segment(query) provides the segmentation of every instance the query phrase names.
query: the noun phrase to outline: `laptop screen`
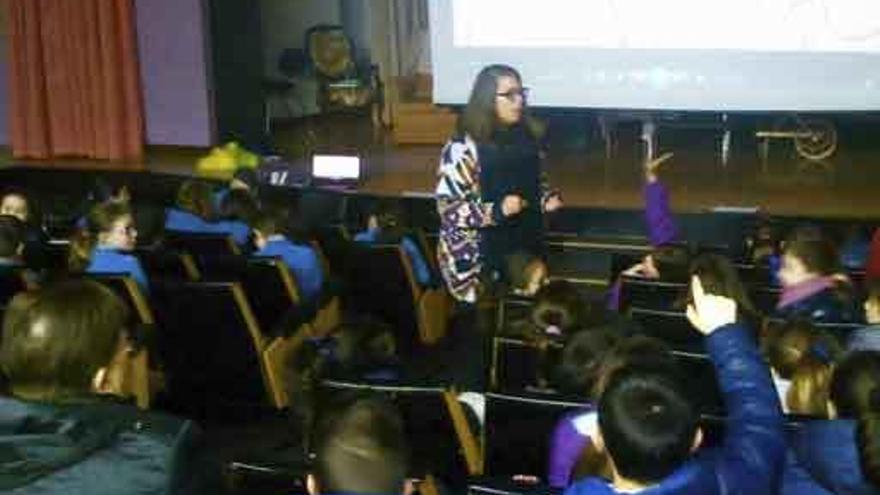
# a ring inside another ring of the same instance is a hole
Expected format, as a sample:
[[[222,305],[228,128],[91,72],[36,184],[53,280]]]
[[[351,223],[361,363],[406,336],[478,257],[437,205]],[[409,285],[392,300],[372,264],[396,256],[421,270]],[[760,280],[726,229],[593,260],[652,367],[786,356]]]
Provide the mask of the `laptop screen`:
[[[312,161],[312,174],[313,178],[337,180],[357,180],[360,176],[360,157],[347,155],[314,155]]]

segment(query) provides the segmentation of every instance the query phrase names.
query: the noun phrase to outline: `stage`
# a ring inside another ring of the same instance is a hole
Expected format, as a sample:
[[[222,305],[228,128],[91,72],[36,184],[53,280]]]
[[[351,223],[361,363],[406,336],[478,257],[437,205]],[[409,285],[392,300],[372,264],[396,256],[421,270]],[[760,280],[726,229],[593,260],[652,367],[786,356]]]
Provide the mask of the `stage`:
[[[761,159],[754,138],[747,132],[734,133],[728,164],[721,163],[713,134],[692,132],[671,134],[660,140],[659,151],[673,151],[677,155],[663,166],[660,177],[670,188],[674,210],[682,212],[696,212],[719,206],[762,208],[775,215],[813,216],[827,218],[880,218],[880,146],[861,136],[855,138],[842,134],[840,147],[835,155],[821,163],[798,159],[791,141],[772,141],[766,163]],[[307,170],[307,160],[301,157],[310,150],[356,150],[366,158],[366,176],[360,189],[366,192],[392,195],[432,193],[434,185],[440,145],[398,146],[391,142],[390,134],[382,134],[376,139],[366,121],[337,118],[317,124],[313,122],[296,122],[277,127],[272,137],[275,148],[298,169]],[[545,166],[551,185],[562,190],[566,203],[573,206],[636,209],[641,207],[641,159],[643,149],[637,137],[624,135],[609,159],[600,139],[593,137],[573,147],[568,143],[551,143]],[[207,150],[185,148],[149,147],[146,158],[138,163],[114,163],[86,160],[58,160],[50,162],[23,162],[4,157],[4,163],[26,163],[33,166],[105,170],[119,168],[188,175],[193,174],[196,160]]]

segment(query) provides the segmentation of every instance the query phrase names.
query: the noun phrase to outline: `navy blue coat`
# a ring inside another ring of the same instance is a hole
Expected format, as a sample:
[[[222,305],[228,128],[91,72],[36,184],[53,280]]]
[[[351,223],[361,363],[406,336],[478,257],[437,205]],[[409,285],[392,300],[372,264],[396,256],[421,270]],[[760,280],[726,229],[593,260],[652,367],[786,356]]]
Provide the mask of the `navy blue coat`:
[[[868,484],[861,470],[855,436],[856,424],[851,420],[815,420],[806,422],[802,428],[792,432],[781,494],[786,495],[875,495],[880,494],[880,488],[875,488]]]
[[[95,495],[133,493],[172,494],[198,493],[199,486],[196,481],[203,472],[196,467],[198,437],[194,423],[169,416],[141,411],[132,406],[90,398],[75,404],[57,405],[27,402],[9,398],[0,398],[0,491],[11,494],[62,493]]]
[[[817,323],[858,323],[863,321],[863,315],[854,300],[836,293],[835,289],[828,288],[778,309],[776,316],[786,319],[793,318],[804,318]]]
[[[707,350],[714,364],[728,414],[725,436],[720,448],[703,450],[666,479],[638,493],[644,495],[689,494],[731,494],[768,495],[777,493],[786,449],[782,411],[767,366],[759,353],[747,328],[741,325],[729,325],[715,331],[705,339]],[[597,478],[588,478],[571,486],[564,494],[571,495],[614,494],[618,493],[607,481]]]

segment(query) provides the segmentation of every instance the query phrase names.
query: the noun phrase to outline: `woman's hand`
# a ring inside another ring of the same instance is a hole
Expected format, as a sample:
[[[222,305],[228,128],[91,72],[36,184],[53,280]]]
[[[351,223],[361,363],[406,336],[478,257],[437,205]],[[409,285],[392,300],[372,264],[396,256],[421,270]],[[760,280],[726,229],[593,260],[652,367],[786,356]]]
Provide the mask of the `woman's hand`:
[[[657,179],[657,170],[661,164],[667,161],[673,157],[675,153],[667,152],[656,158],[645,163],[644,168],[645,177],[648,182],[655,182]]]
[[[550,213],[564,207],[564,203],[560,194],[555,193],[548,197],[544,204],[544,211]]]

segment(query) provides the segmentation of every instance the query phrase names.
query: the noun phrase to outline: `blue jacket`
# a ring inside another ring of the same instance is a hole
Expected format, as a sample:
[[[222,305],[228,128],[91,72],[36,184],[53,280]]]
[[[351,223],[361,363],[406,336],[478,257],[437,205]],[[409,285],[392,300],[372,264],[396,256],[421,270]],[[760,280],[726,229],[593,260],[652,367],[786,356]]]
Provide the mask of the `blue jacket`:
[[[409,236],[403,236],[400,241],[401,246],[409,259],[412,265],[416,279],[420,286],[425,287],[432,285],[432,276],[428,265],[421,251],[415,242]],[[354,241],[364,243],[374,243],[380,240],[381,231],[378,229],[369,229],[355,235]]]
[[[811,420],[790,435],[790,446],[781,493],[783,495],[877,495],[880,490],[869,485],[861,471],[855,435],[856,425],[852,420]]]
[[[132,406],[108,402],[97,397],[81,400],[75,404],[62,405],[37,403],[2,397],[0,401],[0,474],[0,492],[15,495],[57,493],[106,495],[126,493],[177,494],[200,493],[197,479],[208,474],[197,469],[199,448],[197,429],[192,422],[160,414],[140,411]]]
[[[296,244],[281,235],[269,236],[266,246],[254,253],[254,256],[267,257],[280,257],[292,272],[301,295],[306,302],[316,302],[320,294],[324,281],[324,277],[320,260],[315,250],[308,246]]]
[[[244,247],[249,244],[251,235],[251,228],[244,222],[236,220],[223,220],[208,225],[210,225],[214,232],[219,233],[228,234],[239,247]]]
[[[854,301],[839,297],[834,290],[829,288],[789,304],[776,310],[776,316],[784,319],[797,318],[805,318],[817,323],[855,323],[863,321],[863,315]]]
[[[851,333],[847,342],[846,349],[851,352],[858,351],[880,351],[880,324],[868,326],[859,329]]]
[[[123,252],[116,249],[104,246],[98,246],[93,249],[90,260],[85,272],[98,274],[107,273],[123,273],[133,278],[135,281],[144,292],[149,292],[149,285],[148,278],[139,261],[135,256]]]
[[[730,325],[716,330],[706,338],[706,347],[715,367],[728,414],[725,436],[720,448],[703,450],[662,482],[637,493],[644,495],[688,494],[729,494],[768,495],[776,493],[786,451],[782,411],[767,367],[746,327],[742,325]],[[572,485],[565,495],[617,494],[610,482],[597,478],[589,478]]]
[[[209,221],[189,212],[173,208],[166,209],[165,229],[174,231],[200,233],[206,233],[225,234],[230,236],[238,246],[246,246],[250,240],[251,228],[244,222],[233,220],[225,220],[214,222]]]

